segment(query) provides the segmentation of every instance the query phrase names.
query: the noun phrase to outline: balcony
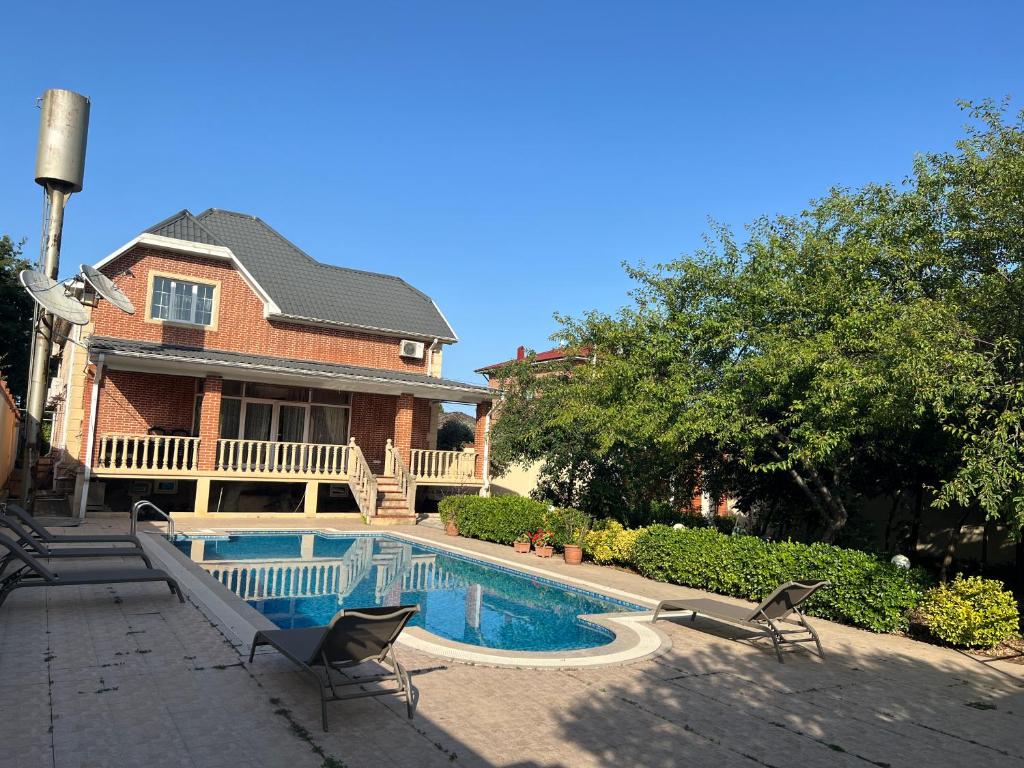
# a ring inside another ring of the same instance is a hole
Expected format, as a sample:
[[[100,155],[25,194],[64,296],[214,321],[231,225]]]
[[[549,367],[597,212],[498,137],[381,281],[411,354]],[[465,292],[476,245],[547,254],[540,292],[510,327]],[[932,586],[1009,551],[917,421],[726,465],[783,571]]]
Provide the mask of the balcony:
[[[205,477],[216,479],[295,481],[321,480],[331,482],[363,481],[368,469],[354,440],[343,445],[230,439],[217,440],[213,456],[204,467],[200,461],[200,438],[135,434],[105,434],[100,437],[93,473],[98,476],[134,478],[174,478]],[[412,448],[407,473],[419,485],[482,485],[482,480],[476,476],[476,450],[451,451]]]

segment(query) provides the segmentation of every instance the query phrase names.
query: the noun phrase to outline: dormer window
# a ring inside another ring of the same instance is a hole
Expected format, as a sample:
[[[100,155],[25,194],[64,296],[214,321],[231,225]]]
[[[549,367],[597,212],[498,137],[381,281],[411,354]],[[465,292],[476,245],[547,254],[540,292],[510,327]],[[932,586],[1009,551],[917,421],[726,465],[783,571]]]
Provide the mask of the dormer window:
[[[152,279],[152,288],[150,306],[150,317],[154,320],[160,320],[204,326],[214,325],[214,299],[215,289],[214,285],[188,281],[169,276],[154,275]]]

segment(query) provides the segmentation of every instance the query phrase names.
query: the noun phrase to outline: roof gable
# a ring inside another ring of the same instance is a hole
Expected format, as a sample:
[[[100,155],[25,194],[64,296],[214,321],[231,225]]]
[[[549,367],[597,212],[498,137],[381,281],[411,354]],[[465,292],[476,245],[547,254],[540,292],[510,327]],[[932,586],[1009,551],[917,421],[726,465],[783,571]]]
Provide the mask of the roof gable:
[[[434,302],[426,295],[398,277],[323,264],[315,260],[257,217],[218,209],[209,209],[196,216],[184,210],[146,230],[153,235],[227,248],[270,298],[274,306],[268,316],[300,322],[323,323],[394,335],[454,342],[457,336]]]

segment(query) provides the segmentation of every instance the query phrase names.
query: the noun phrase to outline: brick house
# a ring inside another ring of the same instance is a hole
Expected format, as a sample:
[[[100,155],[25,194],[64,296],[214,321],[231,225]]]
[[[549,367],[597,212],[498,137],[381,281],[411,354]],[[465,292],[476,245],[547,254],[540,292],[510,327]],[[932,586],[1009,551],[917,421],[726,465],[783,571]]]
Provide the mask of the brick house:
[[[373,522],[407,520],[415,511],[417,489],[440,486],[487,491],[486,458],[490,403],[495,394],[486,387],[441,378],[443,349],[458,339],[434,301],[397,277],[331,266],[317,262],[256,217],[213,209],[195,216],[184,210],[140,234],[95,265],[129,297],[137,311],[131,316],[105,301],[93,302],[90,324],[75,328],[63,350],[54,393],[55,483],[74,484],[74,505],[83,514],[91,505],[117,509],[144,495],[164,506],[201,515],[224,513],[327,515],[359,515]],[[436,450],[437,419],[442,401],[476,404],[475,445],[460,452]]]

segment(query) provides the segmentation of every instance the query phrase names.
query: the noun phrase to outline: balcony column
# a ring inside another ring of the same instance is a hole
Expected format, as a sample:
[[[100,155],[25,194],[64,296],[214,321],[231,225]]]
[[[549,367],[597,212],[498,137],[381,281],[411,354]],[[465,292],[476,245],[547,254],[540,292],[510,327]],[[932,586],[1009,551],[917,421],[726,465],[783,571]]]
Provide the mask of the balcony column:
[[[481,495],[490,495],[489,459],[490,437],[490,418],[492,402],[486,401],[477,404],[476,409],[475,442],[476,456],[475,476],[483,480],[483,486],[481,490]]]
[[[410,394],[400,394],[397,399],[394,426],[394,447],[399,451],[402,461],[408,466],[410,459],[412,436],[414,396]]]
[[[217,443],[220,431],[219,424],[221,402],[222,380],[221,376],[207,376],[204,381],[200,420],[199,470],[205,473],[213,471],[216,461]]]

